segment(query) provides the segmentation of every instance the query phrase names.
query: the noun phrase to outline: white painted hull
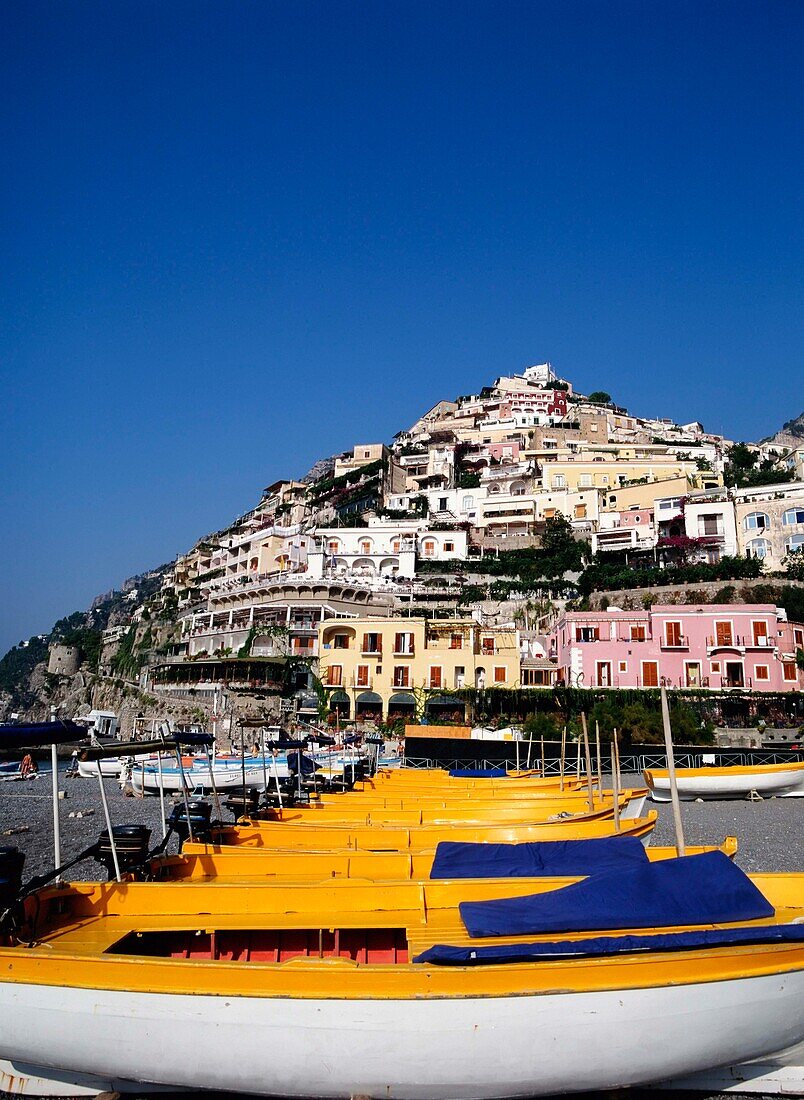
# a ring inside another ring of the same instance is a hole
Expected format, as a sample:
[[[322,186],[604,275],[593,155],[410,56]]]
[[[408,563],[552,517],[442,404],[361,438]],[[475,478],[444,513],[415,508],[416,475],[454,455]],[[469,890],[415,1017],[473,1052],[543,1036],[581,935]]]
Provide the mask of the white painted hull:
[[[10,984],[0,985],[0,1057],[97,1076],[196,1089],[221,1089],[268,1096],[339,1098],[360,1094],[404,1100],[479,1100],[593,1090],[651,1083],[744,1061],[804,1041],[804,972],[649,989],[531,996],[355,1000],[170,995]]]
[[[78,770],[78,775],[82,778],[93,778],[97,779],[99,768],[103,778],[119,778],[122,769],[121,758],[103,758],[98,761],[79,761],[77,766]]]
[[[209,769],[203,768],[187,769],[184,774],[185,779],[175,770],[163,770],[161,789],[168,793],[181,792],[185,784],[190,791],[201,790],[211,790],[213,779],[216,789],[220,791],[242,789],[244,784],[242,769],[231,767],[213,770],[211,779]],[[150,768],[142,769],[135,765],[131,774],[131,786],[136,793],[158,795],[160,791],[160,780],[158,771]],[[265,786],[263,769],[247,768],[245,774],[245,785],[247,789],[261,789]],[[268,775],[269,787],[272,777],[269,771]]]
[[[683,800],[722,800],[746,798],[753,790],[763,797],[804,797],[804,773],[799,769],[790,771],[758,772],[729,775],[719,774],[686,777],[682,775],[677,778],[679,797]],[[653,801],[665,802],[670,801],[670,790],[669,779],[661,776],[654,776],[651,797]]]
[[[804,1096],[804,1042],[785,1050],[750,1061],[731,1065],[660,1083],[657,1088],[675,1090],[689,1090],[705,1092],[731,1092],[745,1094]]]

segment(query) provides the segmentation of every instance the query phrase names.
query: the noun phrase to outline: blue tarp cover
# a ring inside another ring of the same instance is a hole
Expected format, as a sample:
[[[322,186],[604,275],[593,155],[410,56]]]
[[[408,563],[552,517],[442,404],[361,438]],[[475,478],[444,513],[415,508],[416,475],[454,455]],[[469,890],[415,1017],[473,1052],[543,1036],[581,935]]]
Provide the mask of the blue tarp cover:
[[[0,749],[12,749],[26,746],[58,744],[78,741],[87,737],[87,728],[70,720],[52,722],[10,725],[0,726]]]
[[[430,879],[556,876],[583,876],[643,865],[648,862],[647,852],[639,839],[629,836],[596,839],[517,843],[477,843],[443,842],[438,844],[430,875]]]
[[[773,916],[774,909],[745,874],[721,851],[650,863],[634,868],[597,875],[554,891],[521,897],[460,904],[461,916],[470,935],[476,937],[633,928],[654,928],[752,920]]]
[[[466,768],[452,769],[448,772],[450,777],[481,778],[507,778],[507,771],[505,767],[499,767],[499,768],[481,769]]]
[[[633,935],[591,938],[583,940],[489,946],[481,947],[436,945],[414,958],[413,962],[445,965],[484,965],[530,961],[550,960],[563,957],[592,957],[644,952],[673,951],[734,945],[804,942],[804,925],[768,925],[756,927],[649,935]]]

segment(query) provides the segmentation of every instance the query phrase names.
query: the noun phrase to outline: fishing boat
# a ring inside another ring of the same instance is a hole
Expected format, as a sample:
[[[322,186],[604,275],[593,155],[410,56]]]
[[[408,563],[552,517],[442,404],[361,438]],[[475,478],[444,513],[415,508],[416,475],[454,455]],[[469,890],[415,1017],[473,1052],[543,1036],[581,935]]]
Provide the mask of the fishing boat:
[[[400,809],[361,804],[359,799],[343,804],[336,801],[327,803],[313,802],[306,806],[263,810],[260,815],[261,819],[291,825],[349,825],[418,827],[423,825],[484,824],[529,824],[563,820],[578,821],[614,817],[614,798],[594,795],[590,800],[575,793],[550,799],[508,805],[501,801],[450,800],[438,806],[415,804],[415,800],[404,804]],[[621,817],[637,817],[644,804],[647,792],[636,792],[632,802],[631,792],[625,792],[616,799]]]
[[[527,824],[505,823],[393,826],[310,824],[291,824],[279,821],[266,821],[255,818],[242,818],[235,826],[224,826],[214,832],[214,842],[268,849],[326,851],[343,848],[367,851],[433,851],[444,838],[446,829],[451,840],[467,842],[502,843],[579,839],[611,836],[616,830],[614,820],[610,817],[590,820],[568,820]],[[621,820],[619,830],[622,834],[635,836],[646,843],[656,824],[657,811],[651,811],[644,817]]]
[[[632,860],[645,859],[653,862],[677,857],[677,848],[670,846],[644,846],[633,836],[616,834],[612,837],[581,841],[554,841],[545,843],[461,845],[461,859],[456,858],[450,842],[442,842],[434,852],[379,852],[336,849],[329,852],[301,851],[292,852],[186,841],[180,854],[161,857],[151,865],[150,873],[158,879],[257,880],[273,879],[319,882],[335,878],[351,878],[374,882],[476,877],[485,878],[533,877],[561,872],[566,875],[597,873],[609,866],[612,844],[622,845]],[[738,848],[737,838],[729,836],[718,846],[687,846],[687,856],[717,850],[734,859]]]
[[[509,798],[503,793],[477,791],[473,790],[452,792],[447,789],[424,792],[389,792],[370,790],[355,790],[336,793],[321,792],[314,796],[314,805],[324,807],[368,807],[388,810],[415,807],[437,809],[463,804],[468,807],[489,808],[509,807],[513,809],[531,806],[535,807],[559,801],[568,805],[587,802],[589,797],[588,790],[585,785],[581,789],[575,786],[562,792],[557,788],[540,788],[531,793],[519,792],[517,797]],[[633,816],[639,816],[647,799],[648,788],[630,788],[620,792],[620,798],[627,797],[629,810]],[[602,797],[608,800],[613,799],[613,790],[603,790]],[[601,797],[596,784],[593,789],[593,798]]]
[[[194,758],[188,768],[165,764],[160,768],[153,762],[132,767],[129,781],[135,794],[157,795],[161,792],[174,793],[184,789],[194,793],[203,793],[214,788],[221,791],[236,789],[261,789],[266,786],[266,771],[261,764],[256,765],[250,760],[246,767],[239,760],[238,765],[222,765],[217,761],[211,766]],[[273,774],[268,770],[267,776],[269,783]]]
[[[29,897],[0,950],[0,1058],[61,1074],[78,1073],[155,1085],[291,1097],[393,1096],[399,1100],[517,1097],[644,1085],[762,1056],[804,1041],[804,925],[804,875],[745,875],[720,853],[712,852],[534,890],[532,881],[389,883],[382,888],[348,880],[318,884],[168,883],[61,883]]]
[[[683,800],[720,800],[746,798],[754,793],[762,797],[804,797],[804,761],[780,764],[715,767],[705,767],[693,769],[676,769],[675,774],[679,798]],[[670,801],[670,782],[668,770],[646,769],[643,773],[652,801],[663,802]]]

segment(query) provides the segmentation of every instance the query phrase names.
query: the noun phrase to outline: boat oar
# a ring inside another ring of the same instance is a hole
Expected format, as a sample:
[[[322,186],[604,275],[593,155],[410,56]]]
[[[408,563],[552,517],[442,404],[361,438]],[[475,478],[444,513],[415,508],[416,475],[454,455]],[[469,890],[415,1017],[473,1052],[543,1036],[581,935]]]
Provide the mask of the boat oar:
[[[162,755],[160,750],[157,753],[158,778],[160,801],[160,808],[163,837],[164,840],[168,834],[165,812],[164,795],[164,784],[162,762]]]
[[[617,732],[615,728],[613,731],[611,745],[611,763],[614,822],[616,832],[620,832],[620,810],[619,805],[620,789],[617,740]]]
[[[597,769],[598,792],[602,796],[603,789],[602,784],[602,772],[601,749],[601,743],[599,721],[596,720],[595,726]]]
[[[586,716],[585,712],[581,713],[585,760],[587,775],[588,801],[589,811],[592,812],[594,808],[594,803],[592,773],[591,755]]]
[[[101,760],[98,763],[98,777],[100,794],[110,845],[115,871],[115,876],[117,883],[121,882],[121,875],[117,849],[111,822],[103,779]]]
[[[566,739],[567,735],[567,727],[565,723],[562,730],[560,754],[560,760],[559,764],[560,770],[560,790],[563,794],[564,788],[565,764]]]
[[[675,828],[677,853],[681,858],[686,854],[675,767],[671,727],[666,689],[663,685],[660,690],[663,728],[667,758],[668,775]]]

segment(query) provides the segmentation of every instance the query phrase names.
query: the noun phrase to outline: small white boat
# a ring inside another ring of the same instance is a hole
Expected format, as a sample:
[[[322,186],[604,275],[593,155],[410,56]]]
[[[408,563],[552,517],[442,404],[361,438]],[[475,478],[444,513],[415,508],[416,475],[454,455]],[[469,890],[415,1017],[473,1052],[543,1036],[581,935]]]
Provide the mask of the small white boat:
[[[762,797],[804,797],[804,762],[792,762],[783,764],[715,767],[705,767],[693,769],[675,769],[679,797],[683,800],[720,800],[745,798],[754,792]],[[668,771],[664,769],[646,769],[643,774],[652,801],[663,802],[670,801],[670,784]]]
[[[250,761],[244,772],[242,767],[213,765],[211,772],[208,766],[196,764],[181,771],[176,767],[163,766],[161,776],[158,767],[152,763],[133,766],[130,777],[131,786],[135,793],[159,795],[160,790],[169,793],[177,792],[185,788],[192,792],[210,791],[214,786],[218,791],[242,789],[245,783],[246,789],[261,789],[265,787],[266,772],[261,764],[257,767]],[[274,777],[270,766],[267,775],[269,785]]]

